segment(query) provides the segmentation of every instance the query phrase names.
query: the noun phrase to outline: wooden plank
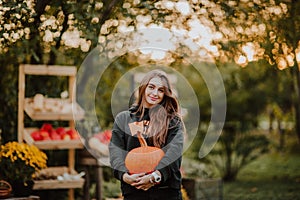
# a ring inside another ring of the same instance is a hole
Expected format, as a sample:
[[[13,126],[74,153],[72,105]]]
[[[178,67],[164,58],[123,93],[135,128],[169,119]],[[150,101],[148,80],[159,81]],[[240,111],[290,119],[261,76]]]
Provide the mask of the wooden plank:
[[[54,189],[67,189],[78,188],[82,188],[84,183],[84,179],[82,178],[77,178],[79,179],[61,180],[54,179],[44,180],[34,180],[34,185],[33,189],[35,190]],[[78,174],[75,170],[71,172],[70,172],[68,167],[66,166],[55,166],[53,167],[49,167],[40,171],[39,173],[42,174],[49,174],[54,177],[61,176],[63,176],[64,173],[67,173],[71,175],[76,175]]]
[[[34,141],[35,142],[31,136],[30,133],[32,133],[34,131],[39,130],[36,128],[30,128],[28,129],[24,128],[23,132],[24,130],[24,132],[23,136],[26,143],[30,145],[34,145]]]
[[[23,141],[23,137],[24,121],[24,110],[23,112],[24,106],[25,88],[25,79],[24,68],[25,67],[21,66],[19,68],[19,82],[18,105],[18,142],[22,142]]]
[[[70,190],[69,188],[68,195],[69,200],[74,200],[75,199],[74,190],[72,187]]]
[[[72,172],[75,168],[75,149],[69,149],[68,153],[69,157],[68,155],[68,162],[69,170],[72,174]]]
[[[76,97],[76,88],[75,90],[76,86],[76,77],[74,76],[70,76],[69,79],[69,98],[71,102],[75,101]]]
[[[30,133],[32,133],[34,131],[38,130],[38,128],[24,128],[24,138],[27,143],[30,144],[37,146],[40,149],[48,150],[50,149],[54,150],[71,149],[81,149],[84,147],[82,139],[72,140],[51,140],[39,141],[35,141],[31,138]]]
[[[24,64],[20,66],[23,66],[24,68],[24,72],[25,74],[36,75],[45,75],[64,76],[76,76],[77,70],[76,66],[72,66],[56,65],[50,65],[52,66],[44,65],[36,65],[28,64]]]
[[[3,199],[2,197],[2,200],[38,200],[41,198],[37,196],[29,196],[27,197],[14,197],[5,198]]]
[[[55,189],[63,189],[78,188],[82,188],[84,183],[84,179],[82,178],[78,179],[80,180],[65,180],[61,181],[57,180],[42,180],[34,181],[35,183],[33,189],[36,190],[43,190],[48,189],[46,190]]]

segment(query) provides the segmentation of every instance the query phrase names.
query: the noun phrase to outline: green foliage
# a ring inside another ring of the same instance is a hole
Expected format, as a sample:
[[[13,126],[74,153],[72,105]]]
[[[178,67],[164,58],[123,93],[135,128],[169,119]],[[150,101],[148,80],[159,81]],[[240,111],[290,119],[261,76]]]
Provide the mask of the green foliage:
[[[111,181],[107,182],[103,182],[103,196],[107,198],[117,198],[121,196],[120,183],[119,181]]]
[[[186,155],[183,157],[182,166],[182,173],[184,178],[199,178],[201,179],[218,177],[218,173],[215,168],[211,165],[209,165],[206,163],[197,159],[189,158],[190,157]]]
[[[223,195],[224,199],[236,200],[245,199],[252,200],[263,199],[282,200],[286,200],[290,199],[291,200],[300,198],[299,192],[299,185],[294,179],[287,178],[268,180],[259,179],[257,180],[247,180],[231,182],[225,182],[224,187]]]
[[[249,131],[258,127],[259,116],[265,112],[268,102],[274,100],[268,95],[275,90],[268,88],[271,86],[275,86],[277,84],[272,81],[273,77],[268,76],[270,72],[276,71],[276,69],[268,68],[261,65],[268,65],[263,62],[260,63],[254,63],[250,66],[242,69],[234,65],[226,65],[221,68],[226,90],[227,100],[227,112],[225,124],[223,131],[218,143],[214,147],[211,153],[200,162],[216,167],[220,176],[225,180],[234,180],[242,168],[254,160],[263,153],[267,151],[269,147],[269,142],[266,136],[260,133],[254,134]],[[191,146],[184,155],[189,158],[197,159],[199,149],[202,144],[206,132],[205,125],[198,132]],[[201,106],[203,107],[210,105],[206,103]],[[202,121],[202,125],[208,122],[205,120]],[[199,85],[195,85],[200,91]],[[201,99],[205,98],[205,96],[201,95]],[[201,102],[209,102],[207,99]],[[206,98],[209,99],[207,94]]]
[[[258,115],[263,112],[268,101],[268,94],[265,90],[269,87],[265,83],[266,80],[268,80],[268,69],[266,65],[263,67],[260,65],[264,63],[253,63],[252,65],[241,69],[234,65],[225,66],[222,70],[224,75],[224,79],[227,97],[227,110],[226,121],[231,122],[238,123],[242,130],[246,130],[252,127],[256,127],[257,123]]]
[[[221,175],[224,180],[234,180],[236,177],[240,169],[258,157],[262,153],[266,152],[268,148],[268,139],[263,135],[257,135],[249,134],[249,129],[255,129],[258,125],[258,116],[265,111],[268,99],[267,97],[266,86],[264,82],[266,79],[268,72],[266,67],[262,67],[258,64],[242,69],[238,69],[233,66],[228,66],[224,68],[229,71],[228,76],[225,75],[225,83],[227,98],[227,113],[225,125],[223,132],[218,143],[215,147],[212,153],[208,156],[208,160],[217,167]]]
[[[0,108],[0,123],[1,135],[3,139],[3,141],[7,141],[16,140],[16,136],[17,118],[18,98],[17,100],[18,89],[17,80],[18,74],[14,67],[8,66],[3,66],[4,70],[0,74],[0,92],[1,90],[0,104],[2,105]],[[6,83],[11,83],[9,84]]]
[[[231,181],[235,180],[240,170],[248,164],[260,156],[268,151],[269,142],[265,135],[259,134],[242,133],[231,129],[231,131],[227,130],[224,130],[219,142],[211,153],[208,157],[209,162],[218,169],[220,175],[224,181]]]

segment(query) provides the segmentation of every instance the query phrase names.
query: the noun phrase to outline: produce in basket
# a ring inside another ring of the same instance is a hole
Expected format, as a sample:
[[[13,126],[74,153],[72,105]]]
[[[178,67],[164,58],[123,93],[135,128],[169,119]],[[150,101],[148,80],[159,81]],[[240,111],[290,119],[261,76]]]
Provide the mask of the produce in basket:
[[[56,128],[52,127],[52,125],[48,123],[44,123],[40,129],[36,130],[35,130],[30,134],[32,138],[36,141],[56,140],[78,140],[80,139],[80,135],[79,134],[76,130],[72,128],[68,128],[60,127]]]
[[[44,96],[41,94],[36,94],[33,98],[33,108],[38,111],[39,111],[43,110],[44,104]]]
[[[108,156],[109,152],[108,148],[108,144],[111,138],[112,133],[111,130],[105,130],[105,131],[98,133],[94,135],[90,138],[89,139],[88,143],[91,148],[95,150],[102,155],[107,156]]]

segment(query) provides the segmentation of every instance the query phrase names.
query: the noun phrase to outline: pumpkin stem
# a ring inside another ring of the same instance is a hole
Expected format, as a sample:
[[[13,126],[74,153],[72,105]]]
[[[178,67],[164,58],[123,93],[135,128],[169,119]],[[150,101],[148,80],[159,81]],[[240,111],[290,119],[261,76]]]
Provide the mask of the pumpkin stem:
[[[140,143],[141,147],[147,147],[148,146],[146,141],[144,137],[142,135],[140,131],[137,131],[137,136]]]

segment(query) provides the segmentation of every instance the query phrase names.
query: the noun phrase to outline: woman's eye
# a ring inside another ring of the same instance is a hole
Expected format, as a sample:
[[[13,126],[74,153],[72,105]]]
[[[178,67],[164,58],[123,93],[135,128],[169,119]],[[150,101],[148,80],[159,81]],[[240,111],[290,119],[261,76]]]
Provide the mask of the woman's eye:
[[[149,84],[148,88],[153,89],[154,89],[154,87],[150,85]]]
[[[164,89],[159,89],[159,92],[164,93]]]

